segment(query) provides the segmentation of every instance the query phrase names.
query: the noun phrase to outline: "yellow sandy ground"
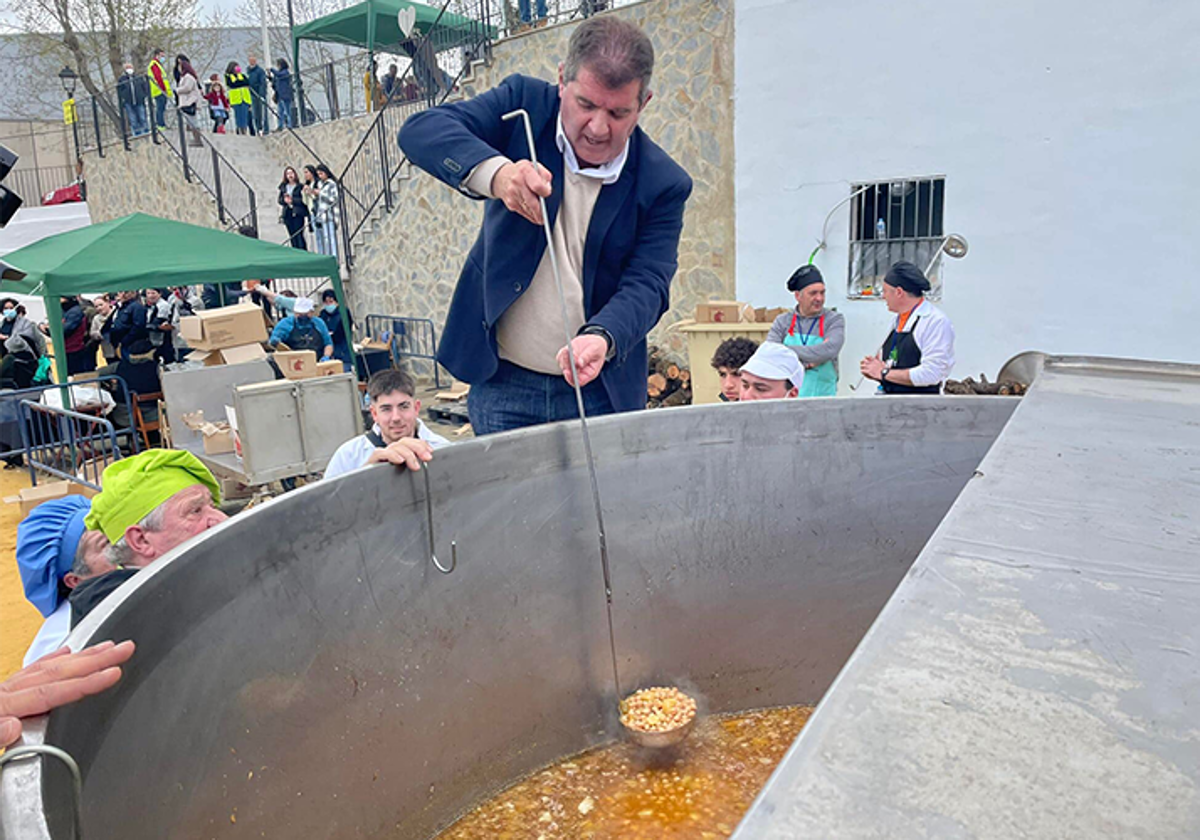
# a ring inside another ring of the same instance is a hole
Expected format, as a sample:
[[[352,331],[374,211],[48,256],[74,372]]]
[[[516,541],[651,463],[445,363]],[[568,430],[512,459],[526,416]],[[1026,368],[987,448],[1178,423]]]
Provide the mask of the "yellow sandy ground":
[[[0,503],[0,681],[20,669],[22,659],[43,620],[39,612],[25,600],[15,560],[15,545],[18,525],[20,521],[20,509],[18,505]],[[28,470],[0,470],[0,497],[14,495],[21,489],[29,486]]]

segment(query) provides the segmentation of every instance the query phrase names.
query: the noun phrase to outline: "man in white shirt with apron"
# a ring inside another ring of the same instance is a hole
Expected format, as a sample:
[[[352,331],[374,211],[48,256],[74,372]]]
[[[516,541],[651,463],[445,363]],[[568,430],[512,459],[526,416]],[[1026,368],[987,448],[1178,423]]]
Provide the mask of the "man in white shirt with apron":
[[[930,283],[917,266],[910,262],[901,261],[894,264],[885,275],[883,296],[889,310],[895,314],[890,331],[878,355],[862,359],[860,366],[862,376],[880,382],[880,392],[886,394],[939,394],[954,365],[954,330],[948,316],[924,298],[924,293],[930,289]]]
[[[375,373],[368,382],[370,410],[374,424],[371,430],[341,445],[335,452],[325,470],[323,478],[327,480],[373,463],[389,463],[415,470],[420,469],[420,463],[432,460],[432,450],[449,444],[447,440],[429,430],[419,418],[420,401],[414,397],[415,385],[411,377],[404,371],[389,369]]]

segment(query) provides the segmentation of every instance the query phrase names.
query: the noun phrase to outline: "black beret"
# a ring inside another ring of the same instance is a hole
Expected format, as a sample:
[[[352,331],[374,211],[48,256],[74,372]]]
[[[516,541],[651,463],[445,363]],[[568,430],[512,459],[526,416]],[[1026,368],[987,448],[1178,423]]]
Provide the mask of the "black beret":
[[[799,291],[808,286],[817,283],[824,283],[823,276],[817,267],[811,264],[807,264],[800,267],[793,273],[787,282],[787,290],[794,292]]]
[[[914,295],[921,295],[930,289],[931,285],[919,268],[909,261],[899,261],[892,265],[884,277],[884,283],[891,286],[900,288]]]

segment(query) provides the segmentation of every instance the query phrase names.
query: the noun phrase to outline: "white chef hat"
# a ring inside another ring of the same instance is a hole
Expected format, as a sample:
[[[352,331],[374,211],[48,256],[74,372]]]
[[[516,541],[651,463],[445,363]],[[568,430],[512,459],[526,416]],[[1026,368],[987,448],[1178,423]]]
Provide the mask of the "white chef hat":
[[[791,349],[777,342],[763,342],[756,350],[749,360],[741,366],[740,371],[769,380],[789,380],[793,386],[799,388],[804,378],[804,369],[797,356]]]

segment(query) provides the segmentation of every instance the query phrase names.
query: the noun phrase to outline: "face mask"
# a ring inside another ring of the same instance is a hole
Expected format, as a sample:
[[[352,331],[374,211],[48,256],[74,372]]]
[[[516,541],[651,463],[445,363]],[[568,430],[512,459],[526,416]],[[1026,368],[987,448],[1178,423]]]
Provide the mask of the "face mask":
[[[336,312],[338,307],[336,303],[327,304],[323,307],[325,312],[332,314]]]
[[[4,311],[4,320],[11,321],[15,320],[18,314],[15,308],[13,309],[9,309]]]
[[[133,68],[131,67],[127,67],[123,70],[126,74],[131,75],[133,74]]]

